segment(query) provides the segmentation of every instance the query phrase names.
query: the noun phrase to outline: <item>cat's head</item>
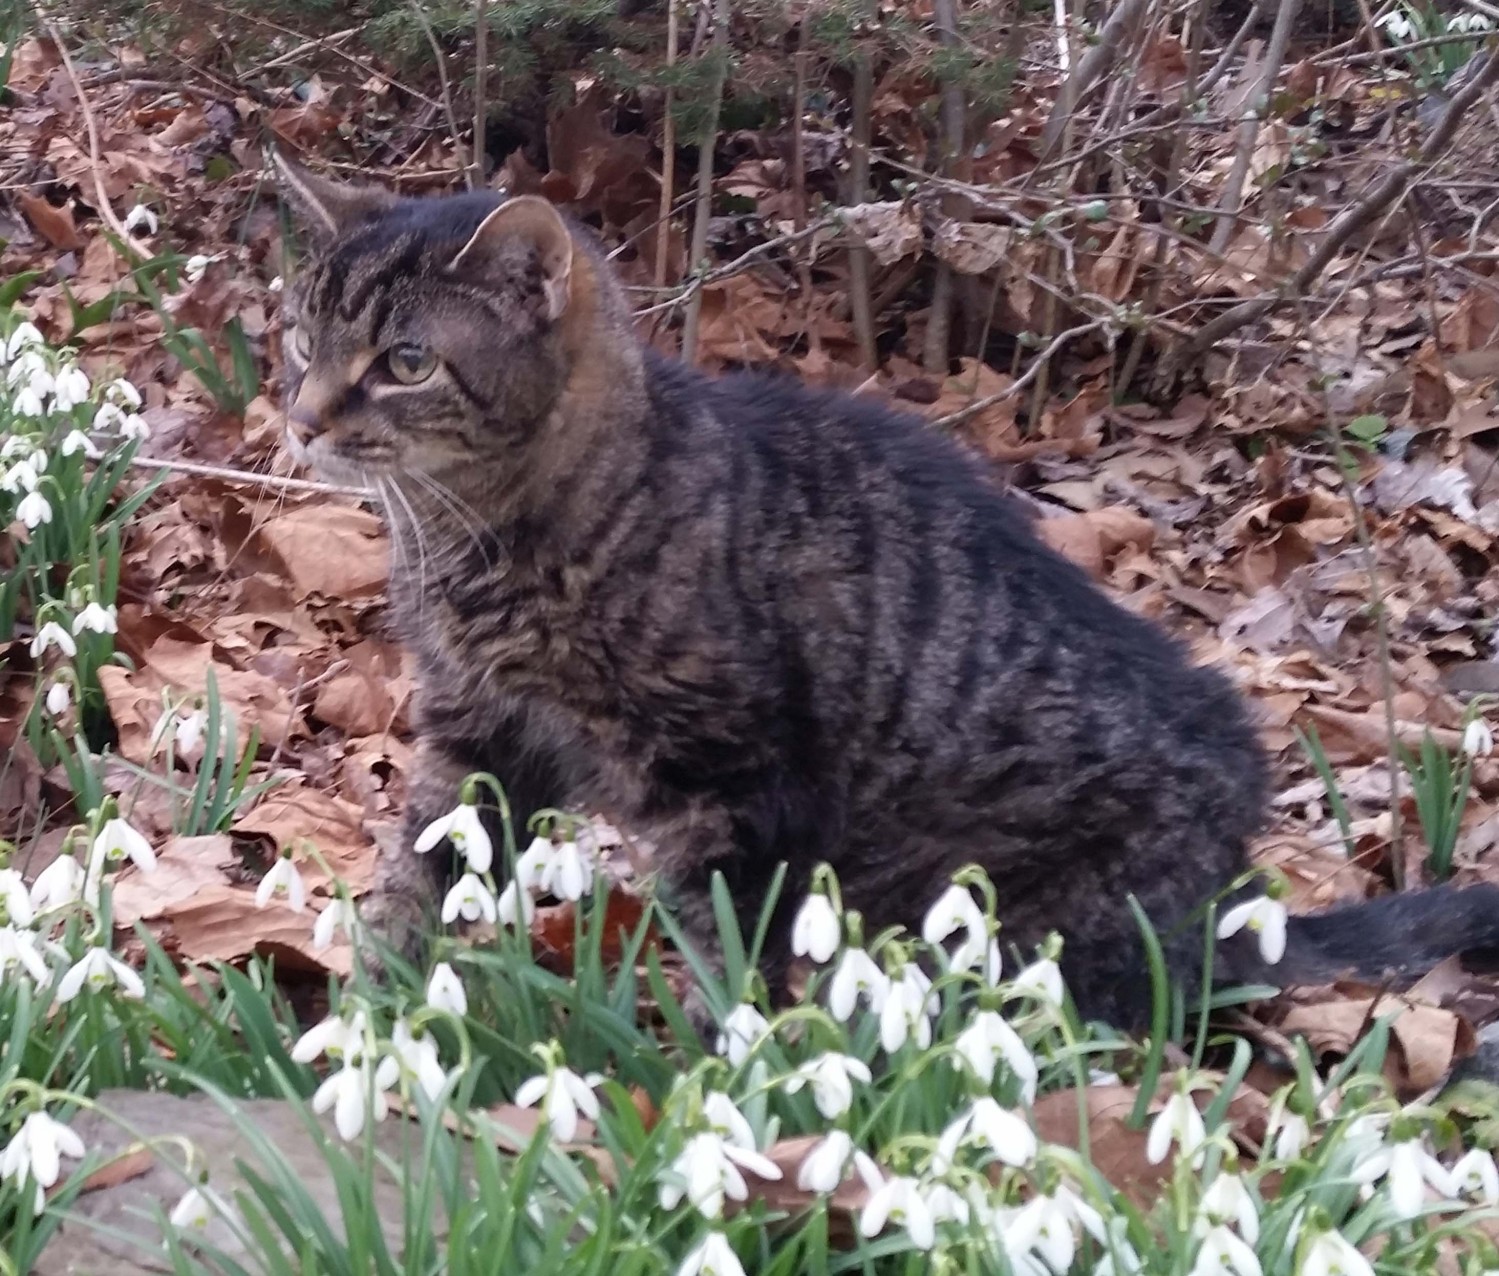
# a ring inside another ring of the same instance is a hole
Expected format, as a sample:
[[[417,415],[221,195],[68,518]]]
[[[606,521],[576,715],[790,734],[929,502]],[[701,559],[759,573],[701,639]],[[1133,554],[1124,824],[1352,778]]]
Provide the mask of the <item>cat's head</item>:
[[[513,460],[552,412],[566,388],[582,326],[598,311],[597,274],[556,209],[544,199],[479,192],[442,198],[405,199],[378,188],[340,184],[278,159],[281,188],[312,251],[286,292],[284,338],[287,379],[287,444],[296,459],[335,481],[365,484],[399,473],[441,474]]]

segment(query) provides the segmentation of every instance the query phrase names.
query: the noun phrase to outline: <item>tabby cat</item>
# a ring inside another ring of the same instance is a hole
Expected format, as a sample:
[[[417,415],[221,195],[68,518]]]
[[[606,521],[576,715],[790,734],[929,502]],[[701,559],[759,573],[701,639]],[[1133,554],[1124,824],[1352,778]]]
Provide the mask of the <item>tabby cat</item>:
[[[1190,915],[1246,872],[1246,845],[1265,815],[1266,767],[1241,701],[1221,673],[1192,666],[1172,639],[1108,599],[1074,566],[1042,545],[976,461],[932,428],[877,403],[761,375],[706,376],[640,345],[622,292],[591,238],[542,199],[480,192],[421,200],[329,181],[282,163],[282,187],[315,248],[286,299],[290,451],[325,477],[379,493],[395,545],[391,608],[419,666],[418,749],[401,846],[383,858],[373,911],[408,946],[448,867],[410,851],[416,832],[454,805],[462,777],[478,769],[499,775],[518,814],[550,806],[600,811],[655,845],[655,864],[689,935],[711,949],[710,875],[721,870],[746,921],[757,917],[779,862],[790,868],[766,958],[773,988],[785,977],[790,914],[819,861],[836,867],[846,903],[877,925],[915,924],[958,867],[976,861],[997,883],[1004,938],[1024,950],[1059,930],[1070,988],[1083,1013],[1129,1027],[1147,1017],[1149,994],[1131,894],[1163,935],[1174,972],[1189,983],[1201,959],[1201,928]],[[1499,934],[1499,890],[1401,895],[1294,922],[1280,978],[1325,978],[1345,967],[1406,974]],[[1236,978],[1265,977],[1247,935],[1223,945],[1218,968]]]

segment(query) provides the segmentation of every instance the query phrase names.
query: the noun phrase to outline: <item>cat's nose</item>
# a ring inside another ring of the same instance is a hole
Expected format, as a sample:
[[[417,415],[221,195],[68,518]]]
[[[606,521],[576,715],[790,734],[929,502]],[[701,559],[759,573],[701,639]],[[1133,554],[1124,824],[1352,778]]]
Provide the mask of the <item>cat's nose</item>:
[[[298,402],[290,408],[287,415],[288,429],[299,445],[305,446],[324,431],[323,417],[314,407]]]

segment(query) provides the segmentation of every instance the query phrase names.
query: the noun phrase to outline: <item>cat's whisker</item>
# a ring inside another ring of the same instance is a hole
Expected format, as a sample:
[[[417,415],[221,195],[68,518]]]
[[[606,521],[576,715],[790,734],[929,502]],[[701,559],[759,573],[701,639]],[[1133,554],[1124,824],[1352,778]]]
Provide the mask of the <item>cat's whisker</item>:
[[[424,623],[428,595],[427,582],[427,567],[428,563],[427,540],[422,521],[398,481],[392,478],[384,481],[394,499],[402,506],[410,521],[410,533],[415,545],[418,561],[416,585],[418,600],[418,627]]]
[[[475,508],[427,472],[415,469],[408,471],[413,479],[432,495],[459,524],[480,555],[487,567],[492,568],[495,564],[489,536],[490,529]]]

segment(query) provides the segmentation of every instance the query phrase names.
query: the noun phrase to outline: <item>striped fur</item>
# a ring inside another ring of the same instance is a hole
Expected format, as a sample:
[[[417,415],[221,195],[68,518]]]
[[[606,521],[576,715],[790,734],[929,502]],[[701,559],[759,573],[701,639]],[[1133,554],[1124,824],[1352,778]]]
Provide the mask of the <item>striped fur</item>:
[[[708,942],[710,874],[722,870],[746,919],[755,918],[778,862],[790,863],[788,902],[795,903],[817,861],[828,860],[870,925],[916,923],[956,868],[977,861],[996,881],[1005,937],[1023,948],[1061,931],[1070,986],[1085,1012],[1126,1025],[1141,1022],[1149,999],[1139,939],[1125,898],[1136,895],[1164,937],[1175,969],[1190,982],[1202,936],[1190,915],[1246,868],[1245,845],[1261,821],[1266,770],[1241,703],[1221,674],[1191,666],[1173,640],[1108,600],[1077,569],[1041,545],[966,453],[923,425],[870,402],[753,374],[709,378],[639,348],[609,270],[577,231],[564,290],[553,288],[529,231],[472,238],[499,201],[486,194],[407,202],[298,177],[289,193],[326,237],[289,299],[291,319],[310,333],[310,367],[288,346],[294,396],[316,431],[293,448],[329,477],[379,484],[397,549],[391,609],[420,666],[419,767],[411,787],[404,845],[385,860],[381,892],[389,925],[412,923],[441,878],[408,849],[416,830],[455,803],[457,781],[472,769],[498,773],[520,812],[553,805],[598,809],[654,843],[662,879],[691,934]],[[380,352],[401,341],[434,345],[444,368],[422,387],[392,386]],[[771,977],[784,973],[789,905],[779,910],[771,937]],[[566,303],[558,321],[546,317],[549,295]]]

